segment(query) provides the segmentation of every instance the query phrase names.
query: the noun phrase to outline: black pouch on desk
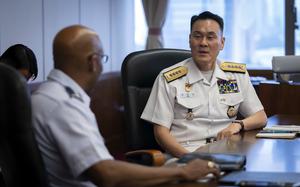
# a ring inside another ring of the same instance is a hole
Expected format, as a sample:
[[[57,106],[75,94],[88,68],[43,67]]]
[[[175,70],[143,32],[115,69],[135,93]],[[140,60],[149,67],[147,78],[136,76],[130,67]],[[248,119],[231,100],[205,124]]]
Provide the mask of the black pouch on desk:
[[[246,164],[246,156],[244,155],[233,154],[215,153],[205,153],[194,152],[186,154],[180,158],[177,162],[180,163],[187,163],[192,160],[198,158],[200,159],[212,161],[216,163],[220,166],[220,170],[223,171],[230,171],[239,170],[243,169],[245,164]]]

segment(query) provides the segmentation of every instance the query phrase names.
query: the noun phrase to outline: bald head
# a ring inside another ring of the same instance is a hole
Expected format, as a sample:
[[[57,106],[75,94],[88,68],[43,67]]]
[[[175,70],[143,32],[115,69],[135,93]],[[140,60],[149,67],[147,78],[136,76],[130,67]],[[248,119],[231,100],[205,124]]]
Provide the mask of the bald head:
[[[97,34],[92,30],[84,26],[80,25],[74,25],[65,28],[58,32],[54,39],[53,45],[53,49],[54,67],[61,70],[68,75],[77,82],[83,87],[86,87],[89,82],[95,81],[95,77],[99,77],[98,76],[102,70],[102,67],[100,61],[100,57],[103,53],[103,51],[100,40]]]
[[[68,63],[72,63],[72,66],[81,65],[77,63],[82,63],[87,56],[93,53],[102,52],[101,46],[97,46],[100,42],[98,37],[96,33],[92,30],[84,26],[78,25],[74,25],[69,27],[62,29],[55,37],[53,44],[54,66],[59,69],[63,67],[68,65]]]

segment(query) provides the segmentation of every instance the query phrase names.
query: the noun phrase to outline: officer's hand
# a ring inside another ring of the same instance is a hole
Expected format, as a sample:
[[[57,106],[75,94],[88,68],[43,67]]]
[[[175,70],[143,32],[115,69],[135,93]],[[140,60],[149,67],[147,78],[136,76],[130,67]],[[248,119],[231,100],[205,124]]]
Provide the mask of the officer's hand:
[[[231,124],[217,134],[217,140],[220,140],[231,136],[240,132],[241,128],[241,125],[238,123],[231,123]]]
[[[212,173],[214,175],[218,177],[220,174],[219,166],[216,164],[210,161],[203,160],[199,159],[196,159],[189,162],[188,163],[188,164],[182,167],[184,175],[184,179],[188,181],[191,181],[199,179],[204,177],[208,174]]]

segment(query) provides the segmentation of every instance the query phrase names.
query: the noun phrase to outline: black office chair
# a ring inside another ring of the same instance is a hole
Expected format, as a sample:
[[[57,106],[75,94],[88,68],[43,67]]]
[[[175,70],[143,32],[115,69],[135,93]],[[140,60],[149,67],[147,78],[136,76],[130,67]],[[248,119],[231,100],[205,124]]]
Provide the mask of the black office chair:
[[[47,187],[48,183],[46,177],[44,166],[34,137],[31,120],[31,106],[29,90],[28,90],[25,79],[15,70],[3,64],[0,64],[0,115],[0,165],[5,184],[6,187],[19,187],[23,186],[38,187]]]
[[[153,131],[153,125],[141,119],[140,118],[149,96],[155,79],[161,70],[190,57],[191,57],[190,51],[177,49],[155,49],[153,50],[149,50],[134,52],[128,55],[123,62],[121,71],[124,94],[124,100],[126,120],[128,145],[129,150],[148,149],[160,149],[154,138]]]

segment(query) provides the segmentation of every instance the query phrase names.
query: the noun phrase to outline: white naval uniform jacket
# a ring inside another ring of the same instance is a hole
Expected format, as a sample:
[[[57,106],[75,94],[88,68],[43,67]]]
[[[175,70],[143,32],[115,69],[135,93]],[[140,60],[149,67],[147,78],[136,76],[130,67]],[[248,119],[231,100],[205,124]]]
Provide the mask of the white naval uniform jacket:
[[[105,146],[103,138],[99,131],[96,119],[94,114],[90,108],[90,98],[78,84],[63,72],[57,69],[53,69],[50,73],[46,82],[42,84],[32,95],[33,124],[35,135],[46,169],[49,182],[51,187],[95,187],[95,185],[91,182],[82,174],[89,168],[100,161],[113,159]]]
[[[206,79],[191,58],[189,58],[161,71],[157,77],[154,84],[149,98],[141,117],[143,119],[156,124],[164,126],[170,129],[170,132],[182,146],[192,151],[205,143],[205,138],[215,137],[217,133],[229,125],[237,116],[229,117],[227,114],[229,107],[233,107],[245,117],[247,117],[263,109],[263,107],[251,83],[248,73],[239,73],[225,72],[219,68],[220,62],[217,60],[210,84]],[[188,73],[184,76],[168,83],[163,75],[166,72],[182,65],[188,69]],[[237,91],[234,93],[221,93],[217,80],[237,80]],[[193,115],[193,119],[187,119],[187,115],[188,111],[192,111]],[[191,85],[190,91],[186,91],[186,83]]]

